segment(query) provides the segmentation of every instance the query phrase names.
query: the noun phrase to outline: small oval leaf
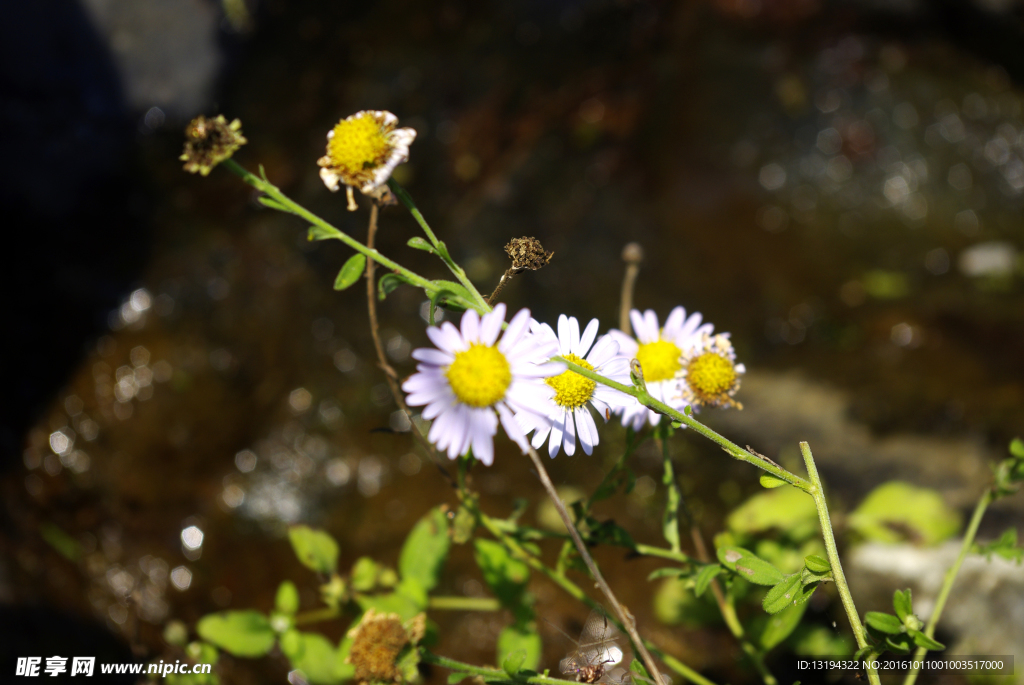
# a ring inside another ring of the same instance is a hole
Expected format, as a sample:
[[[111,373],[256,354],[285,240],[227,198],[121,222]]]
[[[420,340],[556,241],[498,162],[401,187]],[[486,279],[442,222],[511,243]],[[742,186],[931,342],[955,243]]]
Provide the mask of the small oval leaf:
[[[305,566],[313,570],[326,575],[333,573],[336,569],[339,549],[335,540],[325,531],[314,529],[304,525],[296,525],[289,528],[289,538],[298,559]]]
[[[806,568],[813,572],[820,574],[829,572],[831,569],[828,560],[818,555],[807,555],[804,560]]]
[[[432,245],[422,238],[417,236],[409,239],[407,245],[412,248],[432,253],[436,252]]]
[[[867,612],[865,615],[865,623],[871,628],[885,634],[892,635],[897,635],[904,632],[904,627],[902,622],[895,616],[882,612]]]
[[[262,656],[269,652],[276,640],[276,635],[267,617],[261,613],[253,610],[245,611],[230,611],[207,615],[201,619],[197,625],[197,632],[205,640],[236,656],[255,658]]]
[[[718,548],[717,553],[719,560],[724,566],[749,582],[760,585],[776,585],[782,581],[784,577],[781,571],[770,563],[758,557],[752,552],[740,547],[729,546]]]
[[[362,253],[357,253],[347,260],[339,272],[334,284],[334,289],[340,291],[348,288],[358,281],[364,272],[366,265],[366,258]]]
[[[795,602],[802,586],[799,573],[795,573],[785,577],[782,581],[771,588],[766,594],[762,602],[763,607],[766,612],[770,614],[777,614]]]
[[[766,473],[760,475],[759,481],[761,486],[767,489],[773,489],[787,484],[785,481],[773,475]]]

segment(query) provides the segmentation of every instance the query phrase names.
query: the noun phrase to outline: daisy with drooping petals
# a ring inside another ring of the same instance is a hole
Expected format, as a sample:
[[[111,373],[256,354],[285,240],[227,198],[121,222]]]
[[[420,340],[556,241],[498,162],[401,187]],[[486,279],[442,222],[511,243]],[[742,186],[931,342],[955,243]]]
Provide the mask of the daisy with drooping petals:
[[[635,358],[641,365],[647,389],[652,397],[680,411],[687,405],[682,402],[677,374],[682,368],[682,358],[684,353],[697,344],[703,335],[712,333],[713,327],[710,323],[701,324],[702,318],[701,313],[694,313],[687,318],[684,307],[675,307],[670,313],[663,328],[659,328],[657,317],[653,310],[646,310],[642,315],[636,308],[629,313],[636,339],[618,330],[608,332],[619,344],[619,354],[629,360]],[[646,419],[652,426],[658,423],[661,415],[634,401],[622,410],[622,423],[639,431]]]
[[[526,452],[528,444],[526,435],[514,418],[515,413],[536,412],[538,421],[545,420],[545,406],[551,402],[555,391],[543,381],[564,371],[564,364],[547,362],[557,351],[557,343],[529,333],[530,315],[527,309],[520,310],[511,320],[503,336],[498,341],[506,311],[505,304],[497,304],[493,311],[480,317],[474,310],[467,310],[461,320],[461,330],[446,321],[441,327],[428,327],[427,334],[437,348],[420,348],[412,351],[412,357],[420,362],[415,373],[401,385],[408,394],[406,400],[410,406],[425,406],[421,416],[433,421],[427,438],[453,460],[471,448],[475,457],[489,466],[493,461],[493,440],[499,420],[509,436]]]
[[[397,165],[408,160],[409,147],[416,137],[416,130],[409,128],[396,128],[398,119],[392,112],[365,110],[352,115],[340,121],[327,135],[328,141],[326,155],[319,159],[320,175],[326,186],[332,191],[337,191],[344,183],[348,197],[348,208],[354,211],[357,207],[351,190],[356,187],[363,193],[380,200],[388,193],[385,184]]]
[[[627,406],[634,399],[617,390],[595,382],[568,369],[560,374],[546,379],[545,383],[555,391],[554,402],[548,404],[549,412],[545,419],[539,421],[535,413],[520,413],[515,416],[525,432],[535,431],[532,441],[533,448],[540,448],[547,439],[550,457],[555,457],[563,445],[566,454],[572,456],[575,451],[577,435],[585,453],[590,456],[599,440],[596,425],[588,408],[590,404],[606,421],[612,412]],[[541,338],[556,342],[560,356],[582,367],[624,384],[629,384],[629,360],[618,356],[619,347],[617,342],[606,335],[595,343],[599,324],[597,319],[592,319],[581,335],[577,318],[559,315],[557,337],[549,325],[533,322],[533,332]]]
[[[745,365],[735,363],[735,352],[729,338],[729,333],[713,335],[703,334],[697,345],[684,352],[677,378],[679,382],[680,401],[695,408],[702,406],[743,408],[741,404],[732,399],[740,386],[740,376],[745,373]]]

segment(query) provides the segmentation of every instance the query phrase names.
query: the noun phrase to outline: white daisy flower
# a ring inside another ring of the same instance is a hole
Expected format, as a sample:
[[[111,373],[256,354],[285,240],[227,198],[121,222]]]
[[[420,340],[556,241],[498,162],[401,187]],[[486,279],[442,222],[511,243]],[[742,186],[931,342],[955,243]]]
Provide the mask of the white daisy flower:
[[[585,453],[590,456],[599,441],[596,425],[588,408],[589,404],[606,420],[616,411],[632,402],[633,398],[609,387],[598,383],[566,369],[562,374],[545,379],[545,383],[555,391],[553,403],[549,403],[547,416],[540,420],[535,413],[518,413],[516,419],[527,433],[535,431],[532,441],[533,448],[540,448],[547,439],[550,457],[555,457],[563,445],[566,454],[572,456],[575,451],[577,435]],[[582,367],[624,384],[629,384],[629,359],[618,357],[619,345],[607,335],[595,342],[599,324],[597,319],[592,319],[581,335],[577,318],[559,315],[557,337],[549,325],[534,322],[530,325],[536,335],[556,345],[560,356]]]
[[[619,354],[627,359],[637,359],[641,365],[648,392],[656,399],[679,411],[685,408],[677,374],[682,368],[682,357],[685,352],[698,344],[702,336],[711,333],[713,325],[709,323],[701,325],[702,317],[701,313],[694,313],[687,318],[684,307],[675,307],[670,313],[663,328],[659,328],[658,319],[653,310],[646,310],[642,315],[636,308],[629,313],[636,339],[618,330],[608,332],[619,344]],[[638,430],[642,429],[645,419],[653,426],[658,423],[661,415],[634,401],[622,410],[622,424]]]
[[[352,188],[358,188],[362,193],[380,199],[388,192],[385,184],[397,165],[408,160],[409,147],[416,137],[416,130],[409,128],[395,128],[399,118],[387,111],[364,110],[343,119],[328,133],[326,155],[318,160],[321,178],[330,190],[337,191],[343,183],[346,187],[350,210],[357,209],[352,194]]]
[[[433,421],[427,438],[453,460],[471,448],[475,457],[489,466],[493,461],[493,440],[499,419],[507,434],[526,452],[528,443],[526,435],[514,418],[515,413],[536,412],[538,421],[544,420],[555,391],[543,381],[566,370],[564,364],[548,362],[557,352],[557,343],[531,334],[528,329],[531,320],[529,310],[522,309],[513,317],[499,343],[498,340],[506,311],[505,304],[497,304],[493,311],[481,317],[473,310],[467,310],[461,320],[461,331],[447,321],[440,327],[427,327],[427,335],[438,348],[422,348],[412,351],[412,357],[419,361],[416,372],[401,386],[408,394],[406,400],[410,406],[425,406],[421,416]]]
[[[703,334],[697,345],[684,352],[681,360],[681,368],[675,376],[680,381],[679,390],[679,401],[692,406],[696,409],[702,406],[743,408],[741,404],[732,399],[740,386],[740,376],[745,373],[745,365],[735,363],[735,352],[729,338],[729,333],[713,335]]]

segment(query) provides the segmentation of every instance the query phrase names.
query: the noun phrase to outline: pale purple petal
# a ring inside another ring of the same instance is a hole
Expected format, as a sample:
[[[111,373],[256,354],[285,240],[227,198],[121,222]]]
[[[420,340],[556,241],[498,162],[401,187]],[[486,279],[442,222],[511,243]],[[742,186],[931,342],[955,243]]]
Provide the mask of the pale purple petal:
[[[516,313],[516,314],[509,323],[501,340],[498,346],[500,351],[504,353],[517,345],[524,333],[527,333],[530,321],[530,314],[529,310],[525,308]],[[504,306],[501,303],[497,306]]]
[[[472,309],[467,309],[463,315],[461,322],[461,328],[462,336],[466,343],[478,343],[480,336],[480,318],[477,312]]]
[[[495,405],[503,427],[508,436],[518,445],[524,454],[528,452],[528,442],[526,436],[515,419],[511,411],[501,402]]]
[[[454,355],[434,348],[419,348],[412,351],[411,356],[415,360],[438,366],[449,366],[454,360]]]
[[[493,346],[497,340],[504,318],[504,308],[499,312],[497,308],[495,310],[483,316],[480,328],[480,343],[487,346]]]
[[[452,353],[465,350],[469,347],[463,340],[457,328],[451,322],[445,322],[439,327],[428,327],[426,330],[427,335],[436,347],[444,351]]]
[[[475,409],[470,411],[469,417],[470,421],[471,444],[474,457],[489,466],[493,463],[493,438],[497,428],[497,418],[491,409]]]

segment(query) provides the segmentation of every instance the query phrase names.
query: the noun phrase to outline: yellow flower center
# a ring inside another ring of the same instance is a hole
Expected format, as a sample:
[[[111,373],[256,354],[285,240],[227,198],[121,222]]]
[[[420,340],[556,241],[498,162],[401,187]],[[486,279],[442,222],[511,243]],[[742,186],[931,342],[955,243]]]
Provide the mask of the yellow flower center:
[[[737,380],[737,375],[734,365],[728,358],[713,352],[707,352],[691,360],[687,366],[686,379],[688,385],[697,397],[708,404],[727,396],[728,391],[733,388]]]
[[[640,345],[635,357],[640,363],[643,370],[644,380],[649,383],[670,380],[681,368],[681,349],[672,342],[660,339],[655,342]]]
[[[505,356],[495,347],[473,343],[468,350],[456,353],[455,359],[446,372],[446,376],[459,402],[475,407],[488,407],[502,399],[512,381],[511,368]]]
[[[364,113],[356,117],[340,121],[333,129],[333,135],[328,144],[328,154],[333,164],[345,172],[352,174],[380,165],[386,161],[392,147],[388,141],[381,126],[371,114]]]
[[[556,391],[554,400],[560,406],[570,409],[574,409],[584,405],[591,398],[596,387],[596,382],[584,377],[573,371],[567,370],[559,375],[546,379],[545,382]],[[593,366],[581,357],[573,354],[564,354],[565,359],[586,369],[593,370]]]

